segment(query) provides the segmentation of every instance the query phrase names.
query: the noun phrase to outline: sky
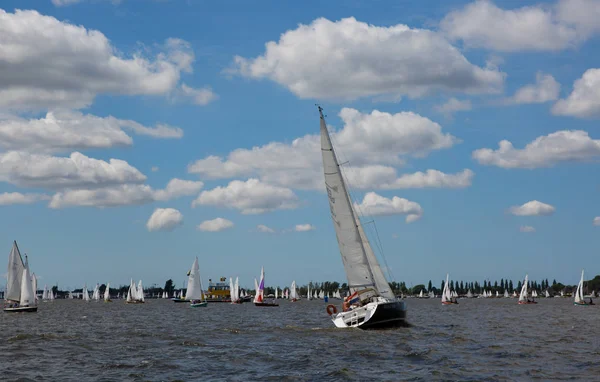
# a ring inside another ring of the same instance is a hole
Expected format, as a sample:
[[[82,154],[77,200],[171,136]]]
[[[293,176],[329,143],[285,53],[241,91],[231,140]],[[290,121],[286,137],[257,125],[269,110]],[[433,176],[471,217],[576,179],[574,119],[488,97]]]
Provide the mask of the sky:
[[[97,283],[128,284],[130,278],[161,286],[171,277],[179,287],[197,255],[203,280],[239,276],[241,286],[250,288],[264,265],[267,285],[305,284],[311,281],[346,281],[324,188],[319,142],[317,102],[322,107],[353,196],[373,243],[379,242],[392,280],[414,285],[432,280],[436,286],[449,273],[451,279],[470,281],[549,278],[575,284],[583,268],[589,277],[600,273],[600,185],[598,181],[600,152],[600,23],[600,1],[582,0],[538,2],[520,1],[351,1],[347,2],[119,0],[3,0],[0,15],[0,235],[7,256],[15,239],[41,283],[69,289]]]

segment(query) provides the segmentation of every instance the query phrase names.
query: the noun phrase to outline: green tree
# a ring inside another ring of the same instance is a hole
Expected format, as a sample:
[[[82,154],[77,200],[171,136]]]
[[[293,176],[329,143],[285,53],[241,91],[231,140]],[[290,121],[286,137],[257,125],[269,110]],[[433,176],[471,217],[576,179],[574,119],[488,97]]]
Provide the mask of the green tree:
[[[432,282],[433,281],[429,280],[428,287],[428,292],[432,291]]]
[[[165,283],[164,290],[170,295],[172,295],[175,288],[175,284],[174,284],[172,279],[168,279]]]
[[[514,291],[512,279],[511,281],[510,279],[509,284],[509,291],[512,292]]]
[[[420,284],[415,286],[412,288],[412,294],[418,294],[423,290],[425,290],[425,286],[424,284]]]

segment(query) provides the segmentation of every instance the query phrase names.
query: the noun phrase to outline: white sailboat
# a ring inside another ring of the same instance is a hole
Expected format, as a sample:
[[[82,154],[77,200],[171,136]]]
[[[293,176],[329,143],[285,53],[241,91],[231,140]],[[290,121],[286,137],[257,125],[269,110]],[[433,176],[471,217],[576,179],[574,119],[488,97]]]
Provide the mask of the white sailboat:
[[[84,284],[84,286],[82,290],[82,299],[85,301],[89,301],[90,299],[88,292],[87,285],[88,284]]]
[[[190,301],[190,307],[207,307],[207,302],[205,296],[203,292],[201,279],[200,275],[199,270],[198,258],[196,257],[193,264],[190,272],[188,278],[187,290],[185,299]]]
[[[142,285],[142,281],[140,280],[138,285],[137,288],[135,282],[131,279],[129,288],[127,293],[126,302],[128,304],[134,304],[143,303],[145,302],[144,297],[143,289]]]
[[[447,274],[446,281],[444,284],[444,287],[442,292],[441,303],[444,305],[458,304],[457,300],[452,298],[454,297],[453,296],[450,290],[449,283],[449,274]]]
[[[504,298],[508,298],[510,297],[508,292],[509,291],[505,289],[503,296]]]
[[[583,288],[584,276],[584,272],[582,269],[581,277],[576,290],[574,300],[574,305],[581,306],[594,305],[591,298],[589,302],[586,302],[583,297]]]
[[[521,291],[519,297],[518,304],[536,304],[538,303],[532,300],[529,300],[528,295],[528,290],[527,292],[528,286],[528,275],[526,275]]]
[[[100,294],[99,289],[99,285],[98,282],[94,288],[92,295],[92,300],[96,301],[100,301]]]
[[[9,256],[7,278],[7,282],[4,299],[5,299],[4,312],[37,312],[37,307],[35,297],[35,293],[33,289],[33,281],[30,273],[28,260],[23,261],[19,249],[15,240]]]
[[[264,287],[265,279],[264,268],[261,268],[261,274],[260,281],[258,285],[256,294],[254,300],[254,304],[255,306],[266,307],[271,307],[280,306],[276,303],[272,302],[266,302],[264,299]]]
[[[307,291],[307,300],[311,300],[312,299],[310,287],[310,283],[307,288],[308,288]]]
[[[298,299],[295,279],[292,283],[290,288],[289,299],[293,302],[297,301]]]
[[[473,298],[473,294],[470,289],[469,289],[466,296],[468,298]]]
[[[45,301],[49,299],[49,295],[47,285],[44,285],[44,289],[42,293],[42,300]]]
[[[404,323],[406,316],[406,307],[404,302],[397,299],[390,287],[382,271],[352,204],[341,170],[325,121],[321,108],[319,105],[320,123],[321,148],[324,174],[331,214],[351,294],[344,302],[342,311],[337,314],[337,308],[333,305],[328,305],[327,309],[336,327],[343,328],[347,327],[372,328],[397,326]]]
[[[103,298],[104,300],[104,302],[112,302],[112,300],[110,298],[110,283],[107,283],[106,286]]]

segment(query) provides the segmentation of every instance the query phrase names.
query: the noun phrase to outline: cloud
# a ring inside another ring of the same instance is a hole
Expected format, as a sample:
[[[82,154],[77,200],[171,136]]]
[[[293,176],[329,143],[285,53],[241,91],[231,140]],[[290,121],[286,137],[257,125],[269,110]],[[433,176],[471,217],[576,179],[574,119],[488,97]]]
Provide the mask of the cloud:
[[[215,218],[217,219],[209,220],[205,221],[198,225],[197,228],[198,230],[208,232],[217,232],[232,228],[235,224],[229,220],[222,218]]]
[[[101,160],[90,158],[78,152],[74,152],[68,157],[57,157],[40,154],[34,154],[12,151],[0,155],[0,180],[22,187],[28,187],[52,189],[77,188],[95,188],[127,183],[142,183],[146,180],[146,176],[125,161],[111,158],[108,162]]]
[[[472,109],[471,101],[467,100],[459,100],[453,97],[443,104],[435,106],[434,109],[439,112],[447,116],[451,116],[454,112],[463,111],[468,111]]]
[[[268,78],[287,88],[300,98],[351,100],[369,96],[404,96],[419,97],[428,93],[442,91],[476,93],[497,93],[503,86],[504,74],[496,70],[473,65],[441,35],[425,29],[413,29],[401,24],[388,27],[380,27],[361,22],[351,17],[334,22],[323,18],[316,19],[309,25],[299,25],[297,29],[284,32],[278,42],[272,41],[267,43],[263,55],[250,59],[236,56],[234,60],[235,67],[234,71],[246,77],[257,79]]]
[[[0,147],[6,150],[25,151],[39,153],[57,153],[75,150],[98,149],[132,145],[132,139],[123,129],[131,130],[137,134],[151,136],[157,138],[180,138],[184,135],[181,129],[164,125],[158,125],[154,128],[146,127],[134,121],[117,119],[111,116],[107,117],[99,117],[74,111],[54,111],[39,119],[26,119],[10,116],[0,119]]]
[[[178,39],[168,39],[154,58],[147,58],[139,51],[129,57],[117,50],[101,32],[63,22],[51,16],[45,16],[33,10],[16,10],[13,14],[0,9],[0,44],[3,48],[2,69],[0,76],[0,107],[16,109],[80,108],[90,105],[97,94],[140,95],[166,95],[176,88],[182,72],[191,72],[194,56],[189,43]]]
[[[600,155],[600,140],[594,140],[590,138],[587,132],[579,130],[565,130],[538,137],[532,142],[526,145],[524,149],[515,149],[510,141],[504,140],[500,141],[498,150],[487,149],[487,148],[475,150],[471,156],[482,165],[491,165],[504,168],[526,168],[530,169],[544,167],[550,167],[561,162],[588,161]]]
[[[521,226],[519,230],[524,233],[532,233],[536,231],[536,229],[534,227],[530,226]]]
[[[508,10],[500,9],[490,1],[480,0],[469,4],[459,10],[451,12],[441,21],[440,26],[441,31],[452,40],[462,40],[467,47],[488,49],[507,52],[528,51],[558,51],[563,49],[572,48],[584,41],[600,29],[597,21],[600,16],[600,9],[596,0],[562,0],[551,6],[547,6],[543,4]]]
[[[14,192],[10,193],[6,192],[0,194],[0,206],[6,205],[23,204],[31,204],[39,201],[46,200],[50,199],[49,195],[29,193],[25,194]]]
[[[218,95],[214,93],[210,87],[199,88],[199,89],[192,88],[184,84],[182,84],[179,90],[179,94],[181,97],[189,99],[193,104],[204,106],[218,99]]]
[[[465,188],[471,186],[474,173],[470,169],[465,169],[461,172],[454,174],[447,174],[437,170],[430,169],[425,172],[418,172],[411,174],[405,174],[396,179],[392,182],[379,184],[377,188],[386,189],[398,189],[421,188]],[[366,188],[366,184],[361,188]]]
[[[298,224],[300,225],[296,225],[294,229],[297,232],[304,232],[311,231],[316,229],[316,227],[310,224]]]
[[[195,181],[185,180],[175,178],[170,180],[167,186],[164,190],[159,190],[154,192],[154,198],[157,200],[169,200],[174,198],[196,194],[203,186],[203,182],[199,181]]]
[[[58,7],[62,7],[77,4],[83,2],[87,0],[51,0],[52,4]],[[122,0],[105,0],[110,2],[115,5],[120,4]]]
[[[423,210],[419,204],[400,197],[395,196],[391,199],[379,195],[373,192],[368,192],[364,197],[361,204],[355,204],[355,209],[367,215],[373,216],[384,215],[406,215],[406,222],[409,223],[419,220],[423,213]]]
[[[550,75],[539,72],[536,75],[536,83],[534,84],[527,85],[517,90],[513,97],[508,99],[506,103],[522,104],[543,103],[556,100],[558,99],[560,90],[560,84]]]
[[[70,189],[54,194],[51,199],[49,207],[55,209],[78,206],[85,207],[95,207],[100,208],[147,204],[156,201],[166,201],[185,196],[189,196],[197,193],[202,187],[202,182],[198,182],[176,179],[172,179],[168,184],[166,188],[162,190],[155,190],[150,186],[143,184],[127,184],[96,189]]]
[[[519,216],[547,216],[552,215],[555,211],[555,207],[551,205],[540,202],[536,200],[532,200],[520,206],[514,206],[510,207],[509,212],[514,215]]]
[[[257,227],[256,227],[259,232],[266,233],[275,233],[275,230],[265,225],[259,224],[261,225],[257,225]]]
[[[552,113],[556,115],[572,116],[582,118],[600,118],[600,69],[588,69],[581,78],[574,82],[572,93],[566,99],[562,99],[555,103],[552,109]]]
[[[297,196],[289,189],[266,184],[257,179],[250,179],[244,182],[237,180],[232,181],[225,187],[217,187],[211,190],[203,191],[192,204],[192,208],[201,205],[209,205],[221,207],[234,208],[240,210],[242,214],[260,214],[280,209],[293,209],[297,207]]]
[[[451,135],[443,133],[440,125],[417,114],[406,112],[394,114],[380,112],[376,110],[369,114],[363,114],[354,109],[343,108],[339,114],[344,122],[344,128],[332,135],[338,154],[342,153],[343,159],[353,165],[347,169],[349,174],[359,173],[357,184],[352,186],[360,187],[367,182],[370,188],[375,182],[379,184],[393,184],[397,179],[396,170],[388,165],[403,165],[405,156],[424,156],[432,151],[448,148],[460,141]],[[188,172],[198,174],[206,178],[231,178],[239,176],[255,176],[264,182],[280,186],[301,189],[324,189],[319,135],[315,134],[295,139],[291,143],[273,142],[250,149],[235,149],[226,158],[210,156],[192,163],[188,167]]]
[[[146,224],[148,231],[171,231],[178,226],[183,225],[183,216],[178,210],[171,208],[157,208],[150,217]]]
[[[159,167],[157,166],[153,166],[151,169],[152,172],[157,172],[159,171]]]
[[[596,217],[593,220],[593,225],[596,226],[600,226],[600,216]]]

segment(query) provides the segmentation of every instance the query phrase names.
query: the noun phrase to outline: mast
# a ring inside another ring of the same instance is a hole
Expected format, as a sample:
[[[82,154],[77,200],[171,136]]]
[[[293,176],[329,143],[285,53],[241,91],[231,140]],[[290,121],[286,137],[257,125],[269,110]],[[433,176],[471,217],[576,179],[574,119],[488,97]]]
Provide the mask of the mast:
[[[378,290],[360,231],[359,221],[354,211],[335,151],[332,144],[321,107],[318,106],[320,118],[321,147],[325,181],[332,218],[349,285],[352,292],[362,288],[373,287]],[[336,203],[339,198],[341,203]]]

